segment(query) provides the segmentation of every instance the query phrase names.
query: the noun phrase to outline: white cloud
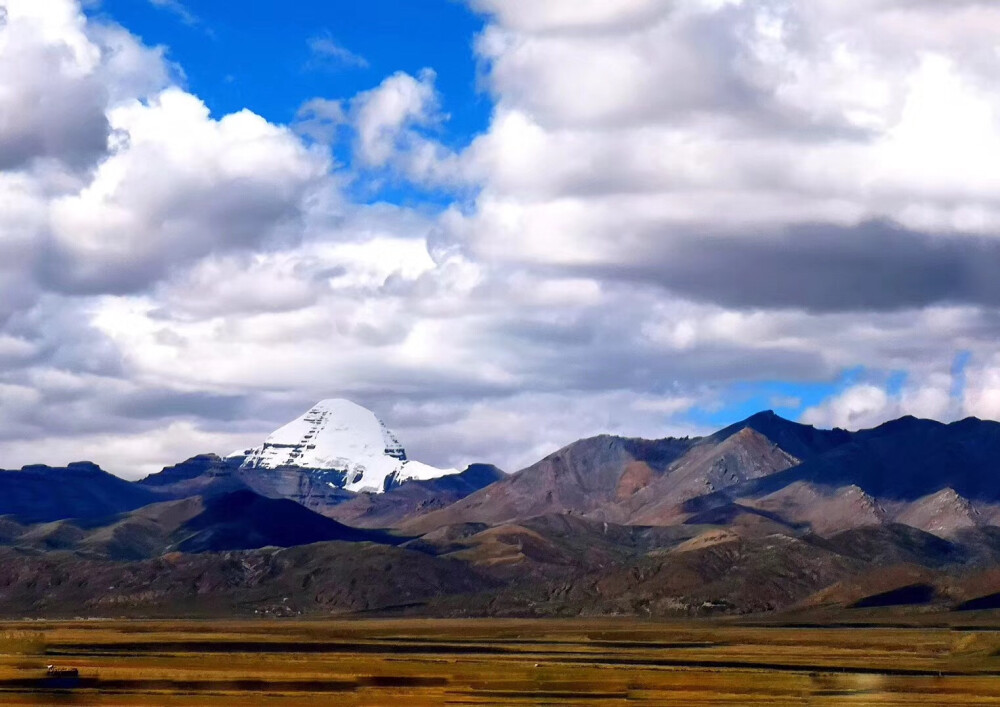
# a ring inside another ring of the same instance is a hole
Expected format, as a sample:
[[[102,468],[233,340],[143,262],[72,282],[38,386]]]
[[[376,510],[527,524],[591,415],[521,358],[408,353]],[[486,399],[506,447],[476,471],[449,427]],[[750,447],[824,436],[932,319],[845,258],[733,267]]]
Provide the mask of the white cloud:
[[[804,423],[822,427],[837,427],[854,430],[872,427],[894,417],[895,406],[888,393],[882,387],[866,384],[853,386],[820,406],[811,408],[804,412],[801,419]]]
[[[200,19],[189,10],[187,6],[178,0],[148,0],[153,6],[164,9],[172,13],[186,24],[192,26],[200,24]]]
[[[308,45],[313,57],[309,66],[333,65],[360,68],[368,68],[370,64],[366,58],[350,50],[338,43],[330,35],[321,35],[310,38]]]
[[[646,270],[660,268],[663,286],[689,296],[686,283],[666,266],[697,256],[706,277],[733,278],[725,269],[731,240],[752,250],[792,231],[807,251],[818,223],[845,229],[847,257],[873,267],[857,274],[867,288],[888,290],[876,273],[892,256],[875,246],[863,253],[866,225],[876,218],[910,229],[913,253],[934,249],[921,235],[953,239],[956,249],[974,248],[961,234],[996,235],[1000,230],[1000,207],[995,198],[999,174],[988,156],[1000,139],[1000,104],[985,72],[999,62],[989,33],[1000,28],[1000,8],[988,4],[876,3],[809,2],[715,3],[690,1],[675,3],[605,3],[577,10],[575,3],[473,3],[496,17],[477,44],[498,107],[490,129],[465,156],[466,169],[484,185],[476,207],[452,225],[475,258],[570,267],[610,265],[623,277],[647,277]],[[748,305],[795,306],[794,295],[776,303],[757,293],[763,285],[747,281],[743,287]],[[837,261],[835,249],[803,265],[818,271]],[[810,277],[797,286],[808,293]],[[867,309],[846,301],[844,309]]]
[[[447,96],[439,96],[433,71],[393,74],[360,95],[309,100],[294,128],[272,124],[248,110],[214,118],[199,98],[179,87],[181,72],[122,28],[87,21],[71,0],[0,0],[9,14],[0,35],[0,135],[0,466],[92,458],[121,473],[135,474],[204,450],[224,452],[252,442],[321,397],[348,396],[377,409],[419,458],[447,466],[483,459],[514,469],[580,436],[604,432],[654,436],[705,432],[684,421],[692,408],[725,406],[729,385],[771,381],[830,382],[863,365],[871,377],[804,413],[804,419],[824,425],[867,426],[904,413],[951,419],[963,414],[1000,415],[995,343],[1000,327],[998,172],[991,157],[1000,139],[995,77],[1000,9],[988,3],[845,0],[546,2],[474,0],[491,20],[475,46],[495,105],[489,128],[461,153],[445,147]],[[352,203],[345,195],[398,179],[462,195],[445,211]],[[948,370],[957,350],[972,355],[962,395],[956,397]],[[329,148],[351,140],[353,163],[334,166]],[[884,382],[897,370],[908,375],[899,392]]]
[[[441,111],[440,98],[435,86],[436,74],[432,69],[424,69],[416,77],[404,72],[398,72],[386,78],[376,88],[357,94],[350,103],[349,122],[354,132],[354,155],[357,167],[370,170],[388,170],[392,176],[424,186],[468,187],[469,176],[466,172],[465,161],[439,141],[436,135],[445,125],[449,117]],[[306,130],[314,129],[318,118],[322,125],[330,104],[312,100],[303,107]]]
[[[471,5],[479,10],[495,14],[501,22],[517,29],[537,32],[582,29],[594,29],[600,31],[635,27],[640,23],[649,22],[669,12],[669,5],[658,0],[621,0],[611,3],[600,0],[549,0],[545,2],[533,2],[529,0],[472,0]]]
[[[40,4],[31,0],[6,0],[0,7],[4,12],[0,26],[0,65],[11,67],[0,74],[0,169],[5,171],[30,167],[34,160],[56,160],[74,168],[88,168],[105,152],[110,126],[104,112],[108,92],[99,79],[100,49],[86,37],[84,21],[72,3],[61,0]]]
[[[343,101],[319,98],[315,98],[306,102],[300,107],[296,117],[295,129],[301,134],[317,142],[331,144],[336,141],[338,131],[349,124],[349,119]]]
[[[953,395],[954,384],[951,374],[933,374],[919,381],[908,381],[899,392],[892,393],[882,385],[867,383],[853,385],[819,405],[806,410],[801,417],[803,422],[821,427],[838,427],[853,430],[875,427],[887,421],[908,415],[924,419],[951,421],[958,418],[964,403]]]
[[[111,467],[117,475],[129,479],[139,479],[162,470],[165,460],[175,460],[167,463],[178,463],[215,447],[231,450],[252,446],[260,441],[251,434],[241,433],[231,434],[208,433],[189,422],[174,422],[167,425],[135,432],[116,430],[106,433],[77,436],[57,434],[28,441],[14,440],[3,445],[3,459],[8,468],[17,468],[31,464],[65,465],[74,461],[88,461],[94,459],[113,460]]]
[[[985,419],[1000,420],[1000,357],[995,355],[978,365],[972,365],[966,373],[964,414]]]
[[[365,164],[375,167],[385,166],[401,146],[399,141],[408,139],[408,130],[414,126],[429,126],[441,120],[436,92],[434,88],[435,73],[427,69],[418,79],[403,72],[398,73],[384,80],[377,88],[358,96],[355,100],[356,125],[358,133],[358,154]]]
[[[172,267],[189,263],[217,250],[262,247],[273,241],[298,237],[296,231],[282,232],[297,223],[304,198],[326,171],[325,157],[307,151],[288,129],[276,127],[246,110],[214,121],[200,99],[173,87],[144,103],[136,101],[109,111],[110,123],[123,138],[84,189],[52,201],[51,211],[53,254],[49,256],[47,278],[53,287],[71,291],[116,292],[138,290],[162,277]]]

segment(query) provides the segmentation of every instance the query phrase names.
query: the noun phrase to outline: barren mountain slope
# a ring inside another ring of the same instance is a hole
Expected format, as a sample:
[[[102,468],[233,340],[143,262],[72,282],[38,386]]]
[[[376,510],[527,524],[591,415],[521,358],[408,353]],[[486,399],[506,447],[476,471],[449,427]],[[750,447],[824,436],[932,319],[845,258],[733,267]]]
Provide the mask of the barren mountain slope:
[[[655,441],[601,436],[575,442],[529,467],[489,486],[448,507],[411,520],[400,527],[408,532],[425,532],[437,527],[468,522],[483,522],[492,524],[556,513],[585,514],[606,506],[618,498],[623,481],[629,485],[660,476],[671,463],[688,450],[694,442],[686,439],[667,439]]]

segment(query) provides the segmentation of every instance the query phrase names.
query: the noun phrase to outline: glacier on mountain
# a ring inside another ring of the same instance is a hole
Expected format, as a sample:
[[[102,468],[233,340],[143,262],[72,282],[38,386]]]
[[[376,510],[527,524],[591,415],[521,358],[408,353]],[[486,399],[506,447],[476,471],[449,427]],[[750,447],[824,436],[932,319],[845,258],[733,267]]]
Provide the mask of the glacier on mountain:
[[[349,400],[333,399],[319,402],[301,416],[272,433],[261,446],[230,456],[243,458],[242,469],[273,469],[296,468],[323,473],[324,479],[337,478],[337,485],[350,491],[382,492],[407,480],[428,480],[458,473],[458,469],[439,469],[407,458],[405,450],[396,437],[373,412]]]

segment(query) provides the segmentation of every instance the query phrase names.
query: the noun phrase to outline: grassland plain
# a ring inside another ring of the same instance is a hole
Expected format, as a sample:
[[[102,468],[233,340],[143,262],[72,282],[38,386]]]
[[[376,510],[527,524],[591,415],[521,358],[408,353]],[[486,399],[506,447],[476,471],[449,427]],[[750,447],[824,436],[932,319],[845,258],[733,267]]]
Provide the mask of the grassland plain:
[[[317,704],[359,705],[510,704],[625,704],[690,705],[751,704],[1000,705],[1000,623],[964,615],[962,626],[931,616],[914,621],[885,618],[847,625],[766,624],[726,621],[664,623],[630,620],[348,620],[326,621],[119,621],[19,622],[0,625],[0,704],[192,705]],[[47,665],[78,669],[78,678],[47,676]]]

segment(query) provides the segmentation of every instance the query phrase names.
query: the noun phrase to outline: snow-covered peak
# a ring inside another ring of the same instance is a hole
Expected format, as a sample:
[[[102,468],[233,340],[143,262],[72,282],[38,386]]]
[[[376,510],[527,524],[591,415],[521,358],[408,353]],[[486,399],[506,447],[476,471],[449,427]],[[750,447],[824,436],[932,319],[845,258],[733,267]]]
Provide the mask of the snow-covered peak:
[[[398,483],[412,479],[426,480],[457,473],[456,469],[440,469],[408,460],[404,449],[397,438],[373,412],[348,400],[332,399],[319,402],[301,416],[272,433],[262,446],[246,451],[243,468],[272,469],[292,467],[325,472],[342,472],[343,487],[351,491],[385,491],[387,481]]]

